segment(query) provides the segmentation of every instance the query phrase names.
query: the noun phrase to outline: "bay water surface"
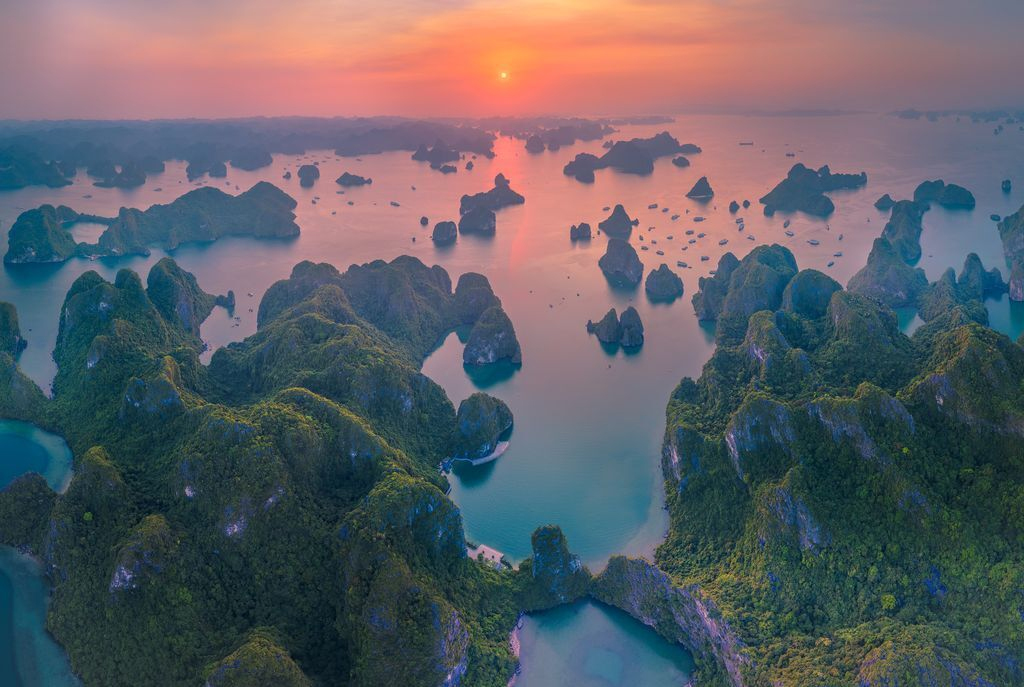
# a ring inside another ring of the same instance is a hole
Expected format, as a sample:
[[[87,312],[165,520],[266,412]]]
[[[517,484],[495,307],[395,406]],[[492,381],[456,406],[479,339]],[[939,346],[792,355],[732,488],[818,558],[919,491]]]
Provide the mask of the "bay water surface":
[[[486,274],[514,323],[523,351],[523,367],[470,375],[461,365],[461,344],[452,333],[426,361],[423,371],[444,387],[455,404],[479,388],[506,401],[516,418],[510,447],[495,463],[456,469],[451,496],[461,508],[468,539],[502,550],[513,563],[529,555],[530,533],[542,524],[560,524],[573,548],[595,572],[614,553],[650,556],[668,529],[659,464],[666,402],[682,376],[697,376],[713,349],[713,330],[697,322],[689,302],[700,276],[707,276],[725,250],[741,257],[757,244],[777,242],[792,249],[801,268],[816,267],[844,284],[863,264],[887,217],[872,206],[882,193],[906,199],[921,180],[939,178],[968,187],[979,201],[974,211],[934,209],[925,214],[921,265],[933,281],[948,267],[960,268],[968,251],[1008,273],[991,213],[1007,215],[1024,204],[1024,134],[1011,127],[994,137],[990,125],[950,119],[910,121],[874,114],[821,117],[686,116],[663,126],[624,126],[613,138],[648,136],[663,130],[703,148],[684,169],[663,157],[647,177],[600,170],[593,185],[562,175],[562,167],[579,152],[601,153],[601,142],[585,142],[532,156],[519,140],[498,138],[493,159],[476,158],[474,170],[445,176],[399,152],[339,160],[330,150],[274,158],[273,166],[250,173],[228,167],[228,178],[198,181],[235,193],[265,179],[296,197],[300,237],[279,242],[236,238],[178,248],[171,255],[211,293],[236,292],[238,321],[217,308],[201,331],[211,350],[255,332],[255,312],[263,292],[301,260],[328,261],[339,267],[407,254],[446,268],[454,281],[467,270]],[[69,261],[60,265],[6,266],[0,274],[0,299],[15,303],[29,347],[19,357],[22,369],[46,389],[56,371],[51,357],[63,295],[77,276],[92,268],[110,280],[124,266],[144,274],[165,253],[155,249],[151,256]],[[590,659],[581,653],[598,631],[627,645],[632,632],[646,639],[637,643],[630,670],[660,665],[654,634],[600,606],[588,604],[528,620],[522,634],[539,638],[523,642],[524,684],[563,684],[560,678],[538,675],[536,665],[565,670],[541,657],[554,644],[597,665],[598,684],[614,684],[613,657]],[[596,264],[605,247],[604,235],[575,245],[568,238],[569,226],[586,220],[595,228],[617,202],[640,221],[632,238],[648,271],[665,262],[683,278],[686,294],[672,305],[650,303],[642,290],[611,289]],[[173,163],[133,191],[94,188],[84,172],[63,189],[29,188],[0,194],[0,252],[6,252],[6,232],[19,213],[43,203],[66,204],[81,212],[113,216],[121,206],[143,207],[172,200],[191,188],[181,163]],[[868,172],[866,188],[830,194],[837,210],[828,220],[781,213],[765,218],[756,200],[774,186],[795,162],[840,172]],[[428,238],[434,222],[457,218],[460,195],[489,189],[500,171],[527,202],[498,212],[495,238],[462,237],[450,248],[436,248]],[[638,352],[608,351],[584,330],[587,321],[633,305],[645,324],[646,342]],[[1024,306],[1004,298],[988,302],[992,326],[1016,338],[1024,329]],[[285,171],[315,160],[323,176],[311,190],[281,178]],[[705,174],[716,192],[709,204],[686,199],[685,193]],[[344,171],[374,178],[371,186],[343,190],[332,181]],[[79,225],[72,230],[80,240],[96,237],[97,225]],[[735,216],[726,211],[730,200],[753,203]],[[1002,178],[1015,180],[1011,194],[1000,191]],[[915,325],[912,311],[901,318],[908,329]],[[745,218],[745,230],[738,231],[735,217]]]

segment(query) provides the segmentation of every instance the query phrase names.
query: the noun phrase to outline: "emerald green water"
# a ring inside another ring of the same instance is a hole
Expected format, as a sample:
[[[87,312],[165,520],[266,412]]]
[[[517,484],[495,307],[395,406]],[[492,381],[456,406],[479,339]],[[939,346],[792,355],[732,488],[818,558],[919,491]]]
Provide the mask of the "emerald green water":
[[[524,351],[522,369],[474,381],[462,367],[458,339],[450,336],[424,364],[424,371],[442,385],[455,404],[480,387],[508,402],[516,418],[509,449],[491,465],[461,469],[452,477],[452,497],[460,507],[468,537],[519,560],[529,555],[529,535],[538,524],[561,524],[573,549],[596,571],[613,552],[649,556],[667,531],[659,461],[668,395],[683,375],[697,376],[714,347],[711,334],[696,321],[689,302],[700,276],[706,276],[726,249],[741,257],[758,243],[778,242],[792,249],[801,267],[820,268],[844,284],[862,265],[887,216],[872,206],[882,193],[908,198],[921,180],[943,178],[971,189],[979,203],[974,211],[931,210],[924,219],[922,268],[935,280],[947,266],[959,269],[967,252],[977,252],[986,266],[1007,270],[991,213],[1010,214],[1024,203],[1024,133],[1009,129],[997,138],[986,124],[914,121],[868,114],[831,117],[686,116],[667,126],[625,127],[615,138],[650,135],[663,129],[705,148],[685,170],[659,159],[651,176],[642,177],[599,171],[595,184],[581,184],[562,174],[562,166],[578,152],[600,152],[600,143],[582,143],[538,155],[526,154],[521,141],[499,138],[494,159],[476,159],[474,171],[442,176],[399,152],[341,160],[325,150],[302,156],[276,156],[272,166],[252,173],[229,168],[227,179],[211,182],[231,192],[268,179],[297,198],[301,237],[287,241],[223,240],[213,244],[183,246],[172,254],[210,292],[236,291],[238,323],[218,308],[201,330],[211,349],[255,332],[255,310],[264,290],[304,259],[347,265],[408,254],[446,268],[454,279],[466,270],[486,273],[514,323]],[[92,261],[76,259],[62,265],[6,266],[0,273],[0,297],[17,305],[28,347],[19,360],[25,372],[47,389],[55,372],[52,354],[63,296],[76,277],[92,268],[110,280],[122,266],[144,273],[165,253],[156,249],[151,256]],[[585,220],[595,226],[617,202],[637,218],[650,250],[639,252],[647,270],[684,259],[693,268],[680,271],[687,295],[672,305],[651,304],[642,291],[611,290],[595,264],[604,250],[604,237],[575,245],[568,240],[568,226]],[[168,163],[166,171],[135,190],[95,188],[82,172],[72,185],[61,189],[32,188],[0,194],[0,252],[6,252],[6,231],[20,212],[48,201],[98,215],[114,215],[120,206],[144,207],[169,200],[190,189],[181,163]],[[842,172],[867,171],[866,189],[831,194],[838,210],[827,222],[802,215],[764,217],[757,202],[797,161]],[[491,241],[463,237],[450,249],[436,249],[418,220],[456,219],[460,195],[490,188],[495,173],[504,172],[527,203],[498,212],[496,236]],[[646,344],[636,355],[608,354],[583,328],[587,320],[629,305],[636,306],[646,326]],[[1002,300],[988,302],[993,326],[1016,338],[1024,329],[1024,305]],[[311,190],[281,178],[285,170],[316,159],[323,176]],[[585,636],[593,616],[581,613],[552,632],[559,637]],[[701,175],[707,175],[717,195],[706,205],[684,197]],[[374,178],[373,186],[342,191],[333,181],[343,170]],[[725,208],[731,199],[752,201],[742,234]],[[685,244],[687,228],[708,234],[693,245]],[[1002,178],[1015,180],[1012,194],[1000,192]],[[650,654],[637,650],[633,662],[644,664]],[[793,237],[785,236],[783,222],[790,219]],[[902,320],[909,331],[916,323],[910,314]],[[524,649],[524,666],[534,655]]]
[[[693,669],[693,660],[685,650],[662,639],[623,612],[597,603],[587,601],[561,607],[529,617],[519,633],[521,655],[529,658],[523,662],[522,671],[515,681],[515,687],[634,687],[680,687],[686,684]]]
[[[0,546],[0,685],[14,687],[62,687],[79,684],[72,673],[65,654],[44,628],[49,590],[39,562],[11,548]],[[71,476],[72,454],[61,438],[43,431],[29,424],[15,421],[0,420],[0,489],[6,487],[13,479],[27,472],[39,472],[54,490],[64,491]]]

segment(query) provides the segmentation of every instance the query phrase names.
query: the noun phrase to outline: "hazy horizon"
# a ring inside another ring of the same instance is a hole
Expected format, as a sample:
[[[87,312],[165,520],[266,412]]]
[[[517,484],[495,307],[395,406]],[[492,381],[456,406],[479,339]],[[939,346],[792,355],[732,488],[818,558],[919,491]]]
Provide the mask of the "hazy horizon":
[[[901,3],[792,0],[650,0],[540,1],[447,0],[432,3],[386,0],[369,7],[349,2],[298,0],[287,5],[268,1],[191,0],[170,4],[121,0],[0,0],[0,89],[17,95],[0,103],[0,119],[211,119],[262,116],[342,116],[475,117],[499,115],[630,114],[828,109],[882,111],[912,107],[923,109],[991,109],[1019,107],[1024,75],[1018,68],[1023,53],[1015,34],[1024,21],[1024,3],[1010,1],[910,0]]]

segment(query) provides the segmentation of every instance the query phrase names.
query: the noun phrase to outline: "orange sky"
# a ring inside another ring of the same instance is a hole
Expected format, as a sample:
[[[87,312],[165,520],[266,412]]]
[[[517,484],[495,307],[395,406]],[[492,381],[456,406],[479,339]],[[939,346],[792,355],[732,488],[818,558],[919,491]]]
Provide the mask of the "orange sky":
[[[513,3],[484,0],[365,0],[247,0],[0,0],[0,118],[19,118],[397,114],[411,115],[564,114],[624,114],[679,111],[693,108],[744,109],[1018,106],[1024,98],[1024,50],[1016,33],[1024,23],[1024,3],[1017,0],[677,0],[525,0]]]

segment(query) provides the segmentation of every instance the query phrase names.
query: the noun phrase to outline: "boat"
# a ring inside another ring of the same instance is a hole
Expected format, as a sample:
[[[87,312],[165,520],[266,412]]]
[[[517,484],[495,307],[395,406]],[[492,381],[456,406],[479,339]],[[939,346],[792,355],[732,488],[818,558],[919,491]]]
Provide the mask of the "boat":
[[[728,244],[728,239],[723,239],[719,241],[719,245],[722,246]]]
[[[790,220],[786,219],[783,225],[783,227],[784,229],[789,227],[791,223]]]
[[[686,262],[682,261],[677,261],[677,266],[681,268],[687,268],[688,266]]]
[[[826,266],[829,267],[830,267],[834,266],[835,262],[833,261],[829,261]]]
[[[835,252],[833,255],[833,257],[842,257],[843,255],[843,254],[840,250],[839,252]]]
[[[390,205],[394,207],[400,207],[400,205],[398,202],[394,201],[390,201]]]
[[[664,251],[662,250],[657,250],[656,253],[657,255],[662,256],[664,255]]]
[[[790,231],[786,231],[785,234],[785,235],[789,237],[793,237],[795,235],[794,232]]]
[[[707,256],[701,256],[700,259],[702,262],[707,261],[709,261],[710,258]]]
[[[820,241],[819,241],[815,239],[811,239],[806,242],[810,245],[815,246],[820,245]]]
[[[740,141],[739,144],[741,146],[751,146],[755,145],[753,141]]]
[[[702,222],[706,219],[702,216],[696,216],[693,218],[693,222]]]
[[[700,239],[700,238],[704,238],[706,235],[706,234],[702,232],[697,234],[697,238]]]
[[[643,246],[641,246],[641,250],[644,251],[648,251],[649,249],[649,247],[645,245]]]
[[[656,209],[658,208],[658,204],[657,203],[653,203],[648,205],[648,209]]]

